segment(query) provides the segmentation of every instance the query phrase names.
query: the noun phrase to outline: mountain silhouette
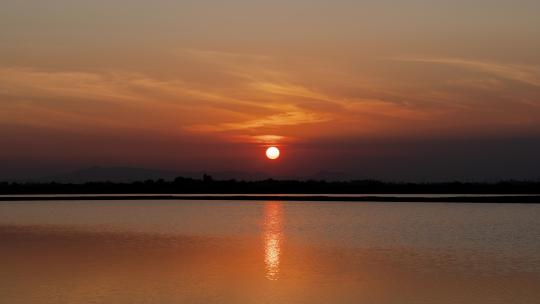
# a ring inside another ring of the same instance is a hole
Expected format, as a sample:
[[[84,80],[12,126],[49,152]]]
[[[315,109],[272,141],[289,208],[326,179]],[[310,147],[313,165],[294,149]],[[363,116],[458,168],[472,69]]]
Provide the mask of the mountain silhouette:
[[[50,177],[39,179],[39,182],[81,183],[94,182],[104,182],[127,183],[138,181],[151,180],[156,180],[161,179],[170,181],[179,176],[190,178],[199,178],[206,174],[210,175],[217,179],[224,180],[232,179],[243,180],[260,180],[269,178],[269,176],[263,173],[252,173],[240,171],[220,171],[216,172],[206,171],[180,171],[130,167],[110,167],[92,166],[94,167],[85,168]]]

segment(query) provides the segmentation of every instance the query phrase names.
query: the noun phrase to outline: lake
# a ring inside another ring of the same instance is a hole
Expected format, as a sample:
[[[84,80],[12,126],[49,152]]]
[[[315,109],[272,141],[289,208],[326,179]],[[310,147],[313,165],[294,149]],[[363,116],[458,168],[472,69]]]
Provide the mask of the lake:
[[[338,202],[289,202],[158,200],[90,201],[0,202],[0,299],[5,303],[351,303],[540,303],[540,204],[513,204]]]

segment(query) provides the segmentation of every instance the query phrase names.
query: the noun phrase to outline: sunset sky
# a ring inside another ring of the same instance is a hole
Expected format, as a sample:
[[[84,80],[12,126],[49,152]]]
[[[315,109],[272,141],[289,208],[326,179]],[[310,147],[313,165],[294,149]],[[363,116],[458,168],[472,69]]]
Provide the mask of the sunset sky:
[[[396,180],[422,180],[540,178],[540,0],[422,0],[400,1],[318,0],[230,1],[117,0],[0,0],[0,179],[52,175],[89,166],[121,166],[192,171],[234,171],[260,172],[279,177],[306,177],[323,170],[339,172],[348,177]],[[268,145],[281,147],[281,158],[269,162],[263,154]]]

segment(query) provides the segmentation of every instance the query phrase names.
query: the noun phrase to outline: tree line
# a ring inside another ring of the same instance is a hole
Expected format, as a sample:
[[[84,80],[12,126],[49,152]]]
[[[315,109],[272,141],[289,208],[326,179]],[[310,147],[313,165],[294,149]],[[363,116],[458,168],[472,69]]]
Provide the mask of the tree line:
[[[269,179],[256,181],[230,180],[216,180],[206,174],[200,179],[178,177],[171,181],[167,181],[163,179],[141,181],[128,183],[110,182],[66,183],[51,182],[43,183],[0,182],[0,193],[5,195],[14,194],[394,194],[435,194],[439,193],[456,194],[536,194],[540,193],[540,181],[517,181],[513,180],[494,182],[425,182],[421,183],[401,182],[386,182],[374,180],[333,181],[317,180],[281,180]]]

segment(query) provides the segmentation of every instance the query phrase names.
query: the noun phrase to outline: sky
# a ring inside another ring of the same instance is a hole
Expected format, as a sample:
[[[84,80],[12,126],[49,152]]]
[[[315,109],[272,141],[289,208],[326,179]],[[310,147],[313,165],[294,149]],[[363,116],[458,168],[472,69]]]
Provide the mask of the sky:
[[[536,0],[418,0],[402,1],[318,0],[230,1],[134,0],[0,0],[0,179],[45,176],[91,166],[121,166],[193,171],[232,171],[261,172],[278,177],[304,177],[325,170],[348,177],[419,181],[446,180],[540,179],[540,2]],[[281,157],[275,161],[266,160],[263,150],[272,144],[281,148]]]

